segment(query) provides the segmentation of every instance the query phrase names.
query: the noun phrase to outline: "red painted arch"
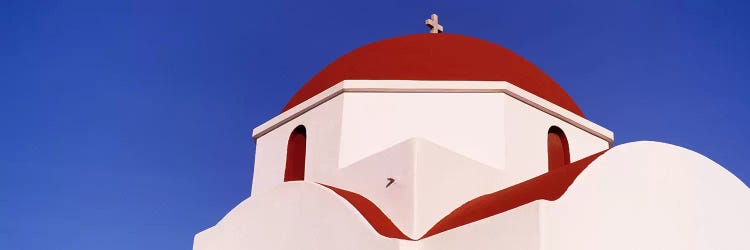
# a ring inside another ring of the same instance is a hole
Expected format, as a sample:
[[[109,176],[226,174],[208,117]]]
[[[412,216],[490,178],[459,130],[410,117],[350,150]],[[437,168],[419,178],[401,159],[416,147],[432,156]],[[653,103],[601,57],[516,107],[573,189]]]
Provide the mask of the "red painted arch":
[[[569,144],[566,136],[564,132],[560,128],[556,126],[552,126],[548,131],[547,142],[547,146],[548,170],[552,170],[569,164],[570,162],[570,157]]]
[[[304,180],[305,172],[305,161],[307,148],[306,141],[307,134],[306,129],[303,125],[298,125],[292,132],[289,137],[287,147],[286,164],[284,176],[284,181],[297,181]]]
[[[578,115],[584,117],[582,111],[564,89],[533,64],[509,50],[488,41],[463,35],[444,34],[416,34],[387,39],[372,43],[356,49],[337,59],[318,73],[298,90],[281,112],[286,111],[344,80],[426,80],[507,81]]]

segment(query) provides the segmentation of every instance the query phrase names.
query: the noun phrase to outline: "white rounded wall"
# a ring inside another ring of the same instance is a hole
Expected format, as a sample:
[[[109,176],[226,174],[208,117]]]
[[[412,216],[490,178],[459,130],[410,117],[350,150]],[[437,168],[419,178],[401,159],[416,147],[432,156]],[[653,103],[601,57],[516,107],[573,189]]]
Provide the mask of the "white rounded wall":
[[[555,201],[542,202],[542,249],[548,250],[651,249],[655,250],[668,249],[738,249],[747,249],[746,241],[750,231],[750,189],[723,167],[698,153],[676,146],[657,142],[635,142],[614,147],[594,161],[575,181],[561,198]]]
[[[351,250],[349,249],[376,250],[398,249],[398,240],[382,237],[373,228],[350,203],[331,190],[318,184],[302,181],[295,181],[281,184],[265,192],[248,198],[233,209],[215,226],[196,235],[193,250],[230,250],[263,249],[286,250],[310,249]]]

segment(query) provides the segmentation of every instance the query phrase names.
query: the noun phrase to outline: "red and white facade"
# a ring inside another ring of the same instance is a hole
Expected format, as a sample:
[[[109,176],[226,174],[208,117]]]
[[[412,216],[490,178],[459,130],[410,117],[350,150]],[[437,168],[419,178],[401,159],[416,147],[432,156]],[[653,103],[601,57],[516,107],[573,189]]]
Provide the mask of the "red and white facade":
[[[532,64],[502,47],[475,38],[445,34],[423,34],[393,38],[366,45],[338,59],[305,84],[279,115],[254,129],[256,155],[251,196],[234,208],[216,225],[196,235],[194,249],[500,249],[745,249],[744,238],[750,234],[750,189],[728,171],[702,155],[680,147],[656,142],[634,142],[612,148],[613,133],[587,119],[563,89]]]

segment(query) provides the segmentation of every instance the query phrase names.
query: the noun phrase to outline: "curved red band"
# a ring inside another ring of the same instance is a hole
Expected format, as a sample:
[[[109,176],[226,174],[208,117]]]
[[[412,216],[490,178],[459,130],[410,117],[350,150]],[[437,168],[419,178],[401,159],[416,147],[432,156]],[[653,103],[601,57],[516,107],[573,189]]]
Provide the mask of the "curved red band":
[[[538,200],[548,200],[552,201],[560,198],[579,175],[592,162],[608,150],[605,150],[531,179],[496,192],[480,196],[465,203],[454,210],[435,224],[420,240],[464,225],[496,215]],[[334,191],[354,206],[378,233],[386,237],[408,240],[415,240],[407,236],[370,200],[359,194],[327,185],[320,184]]]

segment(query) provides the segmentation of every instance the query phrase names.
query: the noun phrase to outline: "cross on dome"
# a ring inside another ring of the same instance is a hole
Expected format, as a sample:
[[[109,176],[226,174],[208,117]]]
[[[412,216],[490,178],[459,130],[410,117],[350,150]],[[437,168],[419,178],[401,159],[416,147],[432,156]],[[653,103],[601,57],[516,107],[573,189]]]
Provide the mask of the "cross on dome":
[[[443,31],[443,26],[438,23],[438,15],[434,14],[432,14],[430,18],[431,19],[426,19],[425,22],[426,26],[430,28],[430,33],[442,33]]]

